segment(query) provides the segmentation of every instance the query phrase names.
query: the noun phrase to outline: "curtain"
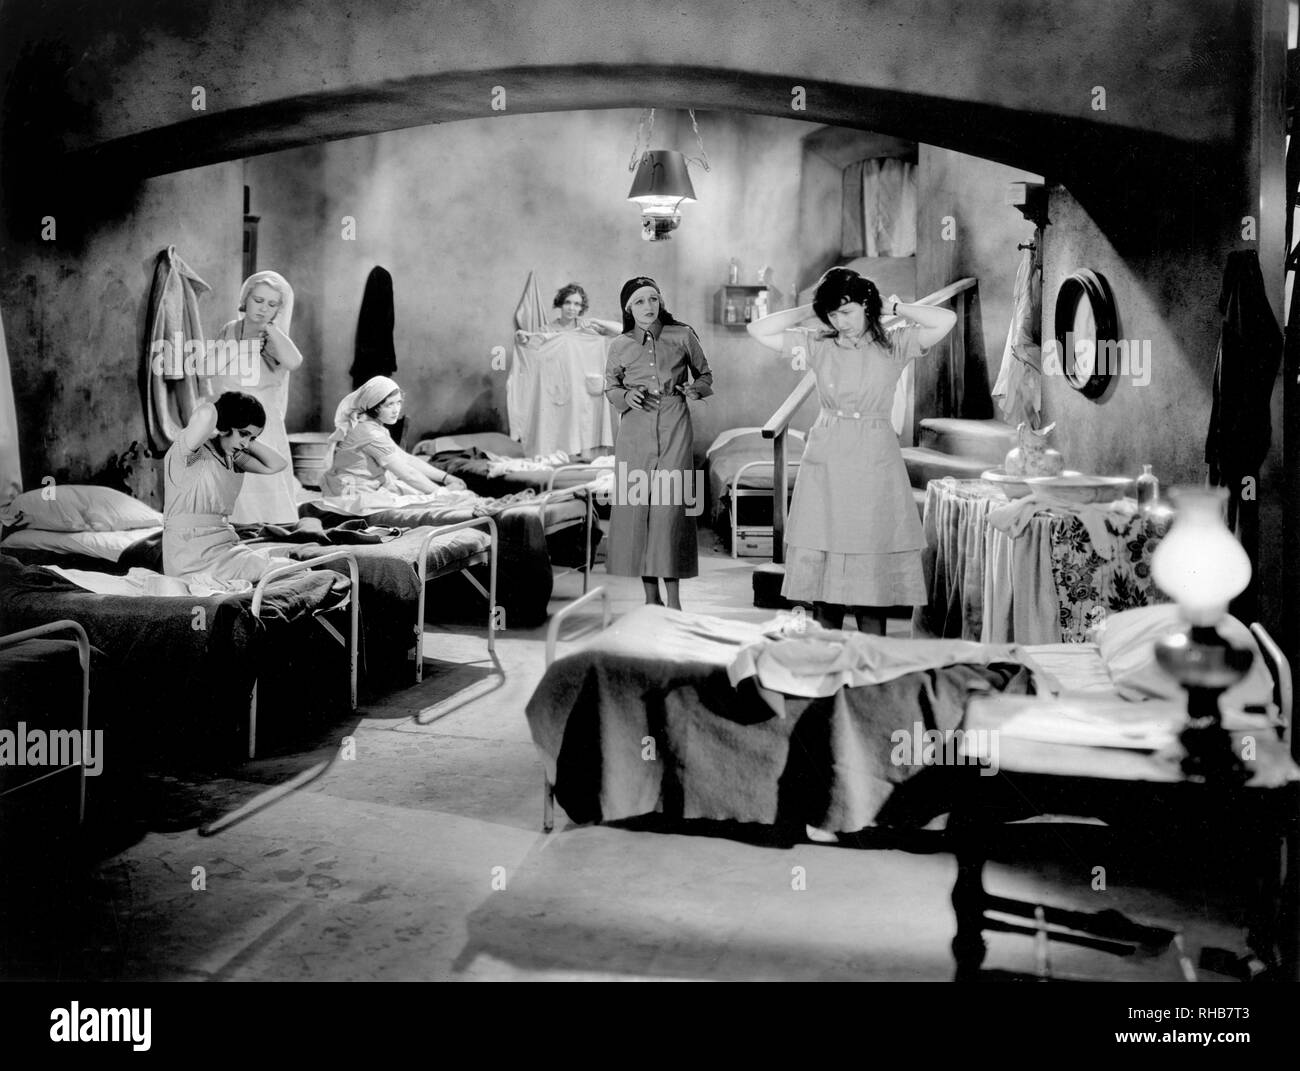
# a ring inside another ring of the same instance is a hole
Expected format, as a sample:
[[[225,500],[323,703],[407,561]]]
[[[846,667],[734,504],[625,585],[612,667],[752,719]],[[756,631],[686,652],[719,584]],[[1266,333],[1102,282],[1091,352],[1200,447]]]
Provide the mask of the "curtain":
[[[843,258],[868,257],[906,257],[916,255],[917,197],[916,165],[894,158],[861,161],[846,167],[843,173],[842,224],[842,253]]]
[[[2,317],[0,315],[0,503],[6,502],[21,492],[22,487],[16,407]]]

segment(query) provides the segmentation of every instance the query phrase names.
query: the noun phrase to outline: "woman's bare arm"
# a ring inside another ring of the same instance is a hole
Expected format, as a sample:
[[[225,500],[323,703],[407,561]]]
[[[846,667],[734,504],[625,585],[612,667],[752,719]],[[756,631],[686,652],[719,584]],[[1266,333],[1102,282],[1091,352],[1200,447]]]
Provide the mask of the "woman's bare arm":
[[[303,363],[303,358],[299,350],[289,337],[273,323],[269,323],[266,328],[266,354],[276,363],[291,372],[298,369]]]
[[[929,348],[943,339],[951,332],[957,321],[956,313],[950,309],[927,305],[900,303],[896,296],[891,295],[884,303],[884,312],[899,316],[920,326],[922,330],[916,333],[917,340],[922,347]]]
[[[179,439],[186,453],[194,453],[216,433],[217,413],[214,403],[202,402],[194,411]]]
[[[784,351],[783,336],[786,331],[797,328],[814,316],[812,304],[807,304],[798,307],[770,314],[746,325],[748,333],[758,342],[768,348],[780,353]]]
[[[234,466],[240,471],[257,474],[272,475],[283,471],[289,463],[279,453],[265,444],[254,441],[234,461]]]

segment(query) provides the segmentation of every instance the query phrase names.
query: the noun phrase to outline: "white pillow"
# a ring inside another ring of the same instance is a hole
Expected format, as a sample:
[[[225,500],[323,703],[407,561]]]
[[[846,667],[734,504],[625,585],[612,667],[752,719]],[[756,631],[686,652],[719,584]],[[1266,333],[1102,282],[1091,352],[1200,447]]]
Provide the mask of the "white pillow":
[[[1097,634],[1100,655],[1113,682],[1121,692],[1144,697],[1179,699],[1187,695],[1182,687],[1156,663],[1154,645],[1160,638],[1188,627],[1175,603],[1138,608],[1109,615]],[[1229,614],[1218,625],[1219,634],[1235,646],[1250,650],[1255,657],[1244,679],[1223,694],[1224,709],[1236,706],[1269,706],[1275,701],[1272,677],[1248,628]]]
[[[29,491],[19,495],[0,513],[0,522],[6,527],[21,527],[59,532],[111,531],[158,527],[163,524],[163,515],[128,495],[114,489],[100,486],[52,484],[45,488]]]
[[[37,529],[22,529],[11,533],[0,542],[0,551],[15,548],[86,556],[117,562],[128,548],[140,540],[162,532],[161,526],[149,529],[136,529],[107,532],[56,532]]]

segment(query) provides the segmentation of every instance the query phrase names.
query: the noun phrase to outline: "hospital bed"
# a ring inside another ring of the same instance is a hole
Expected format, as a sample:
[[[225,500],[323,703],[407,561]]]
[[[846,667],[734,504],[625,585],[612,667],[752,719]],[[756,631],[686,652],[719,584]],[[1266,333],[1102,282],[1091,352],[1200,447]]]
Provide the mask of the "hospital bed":
[[[551,829],[553,797],[575,822],[623,820],[657,811],[676,818],[701,818],[763,824],[793,823],[846,834],[877,825],[919,827],[950,809],[958,780],[940,766],[915,768],[890,761],[895,732],[912,735],[917,725],[948,732],[962,726],[967,697],[973,690],[1031,694],[1052,691],[1068,709],[1090,710],[1130,692],[1131,675],[1115,681],[1126,655],[1101,644],[1057,644],[1016,648],[1014,657],[982,664],[951,664],[912,671],[882,683],[841,687],[833,697],[784,695],[779,716],[752,679],[733,684],[727,672],[743,651],[764,642],[766,626],[642,606],[556,659],[559,630],[598,599],[608,623],[608,592],[600,587],[562,609],[551,619],[546,650],[546,670],[525,711],[545,768],[544,829]],[[1255,627],[1262,677],[1241,682],[1240,702],[1224,703],[1239,726],[1289,732],[1291,685],[1285,660],[1261,627]],[[1124,706],[1142,710],[1150,732],[1159,735],[1182,720],[1186,699],[1163,697]],[[978,655],[987,645],[965,644],[952,650]]]
[[[761,427],[742,427],[723,432],[711,444],[705,457],[713,526],[730,545],[732,557],[745,556],[772,557],[774,468],[772,442],[763,437]],[[789,484],[792,493],[804,445],[804,433],[791,430],[787,442],[787,465]]]

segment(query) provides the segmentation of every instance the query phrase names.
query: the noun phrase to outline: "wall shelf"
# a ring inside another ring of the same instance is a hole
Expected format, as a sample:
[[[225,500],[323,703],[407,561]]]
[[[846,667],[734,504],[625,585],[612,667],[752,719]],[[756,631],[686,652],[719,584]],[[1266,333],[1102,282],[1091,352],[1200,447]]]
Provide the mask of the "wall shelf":
[[[774,294],[766,285],[725,284],[715,293],[713,305],[713,322],[724,327],[742,329],[746,327],[745,313],[746,305],[752,302],[761,293],[768,292],[769,312],[775,311],[772,305]],[[729,300],[735,305],[737,319],[733,322],[728,322],[726,318],[726,308]]]

